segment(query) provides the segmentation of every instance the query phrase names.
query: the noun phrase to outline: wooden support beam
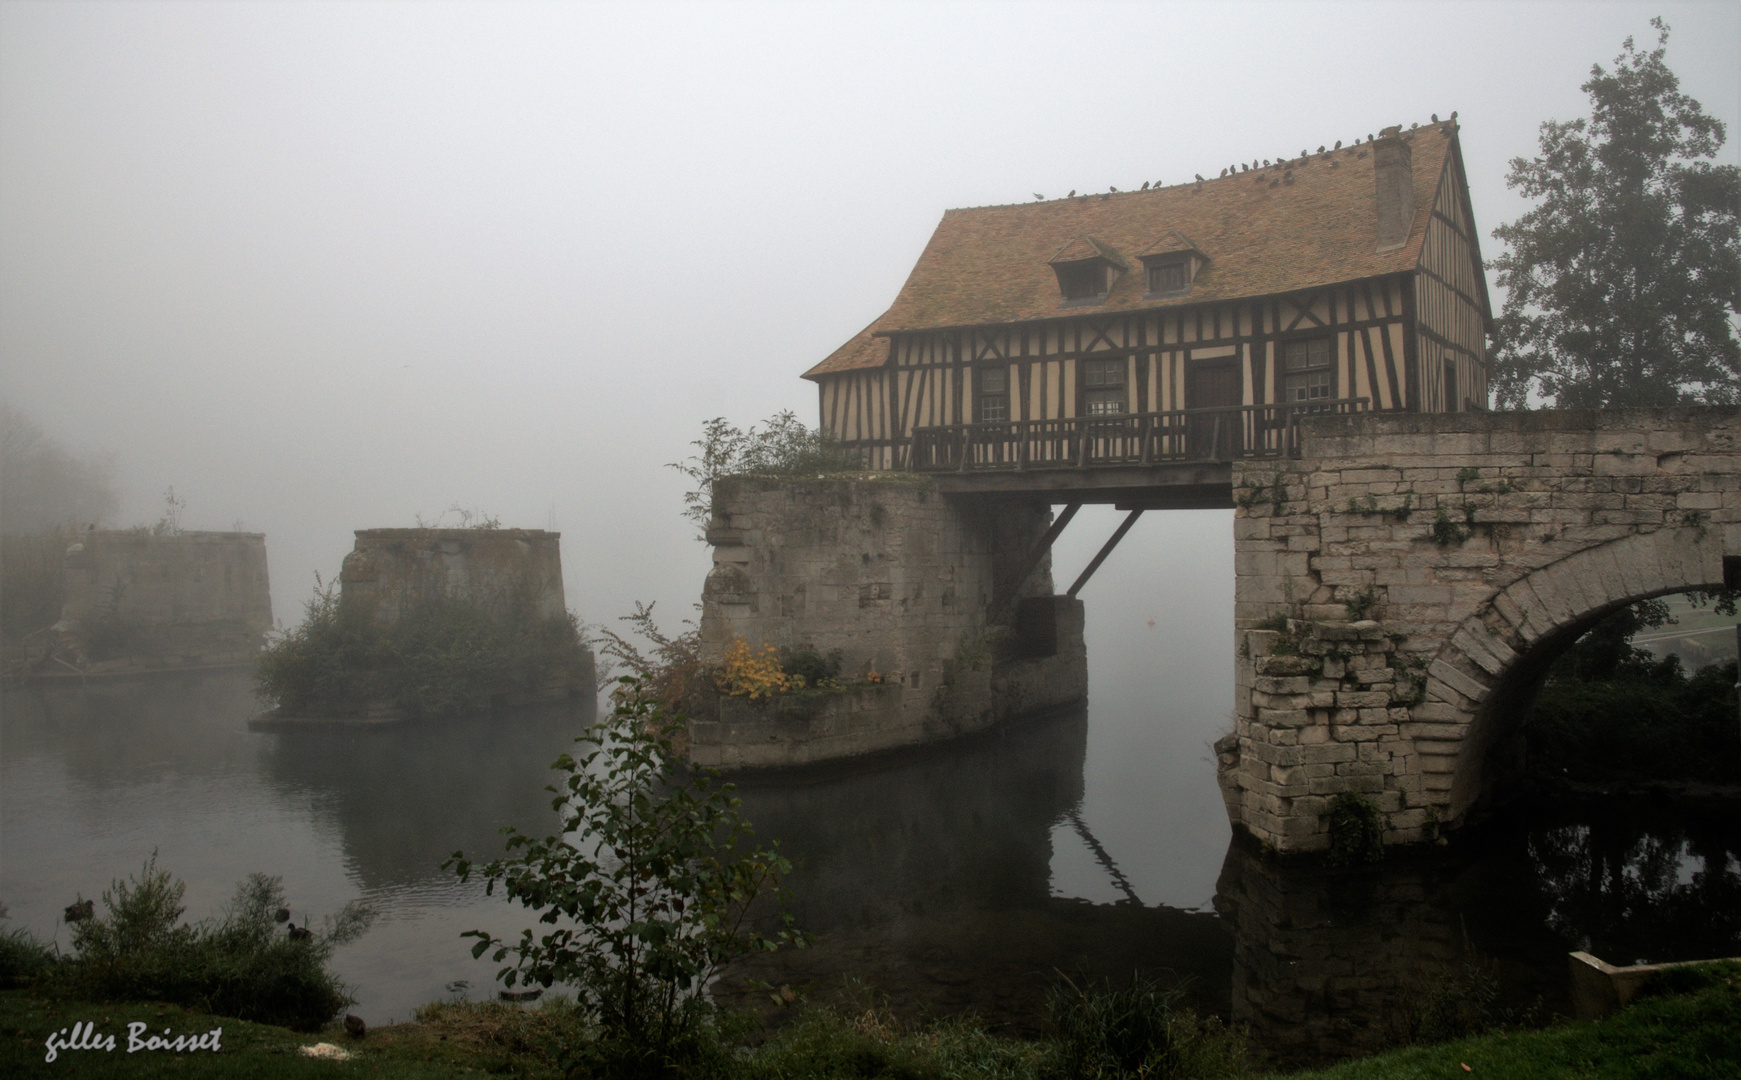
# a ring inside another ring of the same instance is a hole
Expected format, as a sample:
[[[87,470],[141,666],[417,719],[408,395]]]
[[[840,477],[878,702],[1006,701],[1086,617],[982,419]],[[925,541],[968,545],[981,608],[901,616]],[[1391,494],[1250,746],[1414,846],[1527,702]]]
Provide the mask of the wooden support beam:
[[[1006,596],[1001,597],[993,606],[993,612],[1000,612],[1020,594],[1027,581],[1063,530],[1081,507],[1081,502],[1068,503],[1062,513],[1058,516],[1029,553],[1018,576],[1013,581]]]
[[[1084,585],[1122,539],[1134,525],[1136,521],[1145,511],[1139,508],[1130,511],[1126,518],[1068,590],[1066,595],[1073,598]]]

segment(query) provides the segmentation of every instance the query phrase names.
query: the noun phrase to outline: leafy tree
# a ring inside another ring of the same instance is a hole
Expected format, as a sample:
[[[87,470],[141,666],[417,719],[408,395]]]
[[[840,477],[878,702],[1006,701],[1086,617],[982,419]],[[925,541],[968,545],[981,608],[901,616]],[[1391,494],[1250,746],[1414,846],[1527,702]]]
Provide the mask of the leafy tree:
[[[589,749],[578,757],[565,754],[551,766],[565,776],[549,789],[563,825],[559,834],[539,839],[506,828],[509,856],[478,867],[458,851],[445,864],[467,881],[474,872],[540,917],[551,928],[540,935],[528,928],[514,944],[478,929],[474,957],[491,950],[498,963],[514,953],[518,963],[498,972],[505,985],[569,986],[601,1037],[586,1053],[596,1070],[620,1075],[656,1075],[703,1049],[710,1007],[702,993],[724,963],[741,954],[808,942],[783,915],[783,929],[767,936],[750,927],[752,902],[777,888],[790,864],[773,849],[738,850],[751,832],[729,785],[717,785],[712,773],[684,774],[668,733],[682,722],[660,711],[649,691],[627,678],[613,714],[576,740]]]
[[[1641,53],[1628,36],[1611,72],[1596,64],[1583,88],[1592,101],[1591,117],[1541,126],[1540,157],[1512,160],[1507,184],[1538,203],[1534,209],[1493,233],[1510,248],[1492,263],[1508,296],[1498,325],[1494,387],[1499,406],[1522,409],[1534,392],[1561,408],[1741,401],[1741,348],[1735,328],[1741,300],[1741,175],[1735,166],[1709,164],[1725,139],[1725,127],[1679,90],[1679,80],[1663,61],[1670,28],[1655,18],[1657,48]]]

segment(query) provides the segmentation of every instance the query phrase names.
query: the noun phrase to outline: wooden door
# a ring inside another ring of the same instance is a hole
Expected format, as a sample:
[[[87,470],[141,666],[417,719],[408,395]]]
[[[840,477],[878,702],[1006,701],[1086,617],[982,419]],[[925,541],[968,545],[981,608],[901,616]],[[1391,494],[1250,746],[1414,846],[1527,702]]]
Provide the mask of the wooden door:
[[[1242,385],[1237,362],[1195,365],[1188,368],[1185,408],[1192,410],[1226,408],[1226,412],[1198,413],[1188,417],[1188,454],[1194,458],[1226,460],[1236,456],[1242,445],[1242,416],[1237,410],[1242,403]]]

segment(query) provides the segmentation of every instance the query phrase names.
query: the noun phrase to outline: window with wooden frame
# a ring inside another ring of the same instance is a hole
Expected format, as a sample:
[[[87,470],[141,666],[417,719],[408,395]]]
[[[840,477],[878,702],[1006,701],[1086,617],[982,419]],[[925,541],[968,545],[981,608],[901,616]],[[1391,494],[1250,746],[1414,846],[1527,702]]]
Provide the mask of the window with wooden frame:
[[[976,376],[978,383],[978,401],[977,418],[979,422],[1003,422],[1009,419],[1008,371],[1003,368],[982,368],[977,371]]]
[[[1283,342],[1282,347],[1282,401],[1288,404],[1310,404],[1314,402],[1330,400],[1334,395],[1333,349],[1329,338],[1315,338]]]
[[[1127,367],[1125,358],[1107,360],[1082,360],[1082,379],[1083,415],[1090,416],[1118,415],[1127,411],[1126,375]]]
[[[1147,278],[1147,291],[1150,296],[1184,292],[1190,284],[1190,267],[1188,257],[1146,260]]]
[[[1096,259],[1057,266],[1057,273],[1063,300],[1068,302],[1095,299],[1107,294],[1107,266],[1102,260]]]

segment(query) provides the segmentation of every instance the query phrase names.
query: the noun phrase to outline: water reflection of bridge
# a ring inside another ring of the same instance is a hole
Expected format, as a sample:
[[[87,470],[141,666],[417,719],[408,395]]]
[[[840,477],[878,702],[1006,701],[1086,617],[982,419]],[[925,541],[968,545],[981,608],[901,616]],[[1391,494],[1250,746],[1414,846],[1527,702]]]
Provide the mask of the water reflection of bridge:
[[[750,1007],[767,999],[745,991],[744,977],[804,986],[827,1000],[850,975],[911,1016],[973,1013],[1018,1032],[1042,1029],[1044,991],[1061,973],[1119,980],[1135,971],[1188,983],[1198,1006],[1251,1026],[1257,1044],[1276,1063],[1313,1062],[1392,1044],[1416,1021],[1436,981],[1474,960],[1498,975],[1503,1006],[1521,1007],[1536,999],[1563,1013],[1565,952],[1579,946],[1626,961],[1726,954],[1741,950],[1741,823],[1732,810],[1602,802],[1531,807],[1508,826],[1451,849],[1393,858],[1381,867],[1341,874],[1280,865],[1236,842],[1225,855],[1212,912],[1071,899],[1053,894],[1054,841],[1092,823],[1082,811],[1088,720],[1079,710],[1031,719],[983,735],[856,763],[738,777],[739,793],[760,840],[777,839],[794,861],[792,912],[821,937],[817,949],[759,957],[734,971],[717,996]],[[546,765],[574,734],[577,718],[549,713],[455,726],[279,741],[268,766],[275,780],[314,795],[340,827],[351,870],[369,887],[436,880],[441,859],[452,850],[498,851],[501,823],[535,830],[552,817],[542,790]]]
[[[1342,875],[1279,866],[1238,845],[1226,852],[1212,912],[1072,900],[1052,894],[1057,840],[1075,844],[1071,814],[1083,805],[1088,719],[1078,712],[1033,718],[980,736],[848,766],[740,778],[745,809],[763,839],[778,838],[794,860],[794,912],[823,938],[814,952],[775,954],[738,973],[830,991],[850,974],[917,1014],[974,1013],[1023,1031],[1039,1027],[1044,990],[1059,971],[1120,980],[1135,970],[1192,981],[1198,1004],[1252,1026],[1256,1042],[1284,1063],[1339,1055],[1391,1041],[1438,977],[1473,956],[1492,958],[1508,1005],[1542,997],[1549,1012],[1563,1006],[1565,951],[1580,946],[1617,961],[1680,959],[1741,952],[1741,819],[1732,805],[1603,799],[1520,808],[1509,823],[1459,844]],[[369,891],[447,881],[438,863],[457,846],[482,853],[500,850],[502,823],[537,832],[554,819],[540,785],[585,718],[559,709],[435,726],[254,736],[242,724],[250,706],[246,683],[232,678],[6,695],[4,736],[7,770],[64,771],[79,799],[66,805],[90,830],[114,827],[104,810],[125,792],[142,793],[131,805],[155,806],[165,777],[235,797],[235,779],[257,770],[290,797],[268,805],[224,805],[254,820],[304,804],[341,838],[348,873]],[[19,893],[27,845],[17,845],[5,870],[15,917],[26,923],[86,880],[58,877],[40,904]],[[407,932],[402,948],[455,953],[453,938]],[[276,871],[287,850],[265,831],[257,867]],[[215,887],[225,896],[235,877],[227,870]],[[129,867],[102,865],[96,883]],[[505,911],[494,928],[514,929]],[[179,873],[199,866],[170,859]],[[1107,861],[1138,853],[1111,849]]]

